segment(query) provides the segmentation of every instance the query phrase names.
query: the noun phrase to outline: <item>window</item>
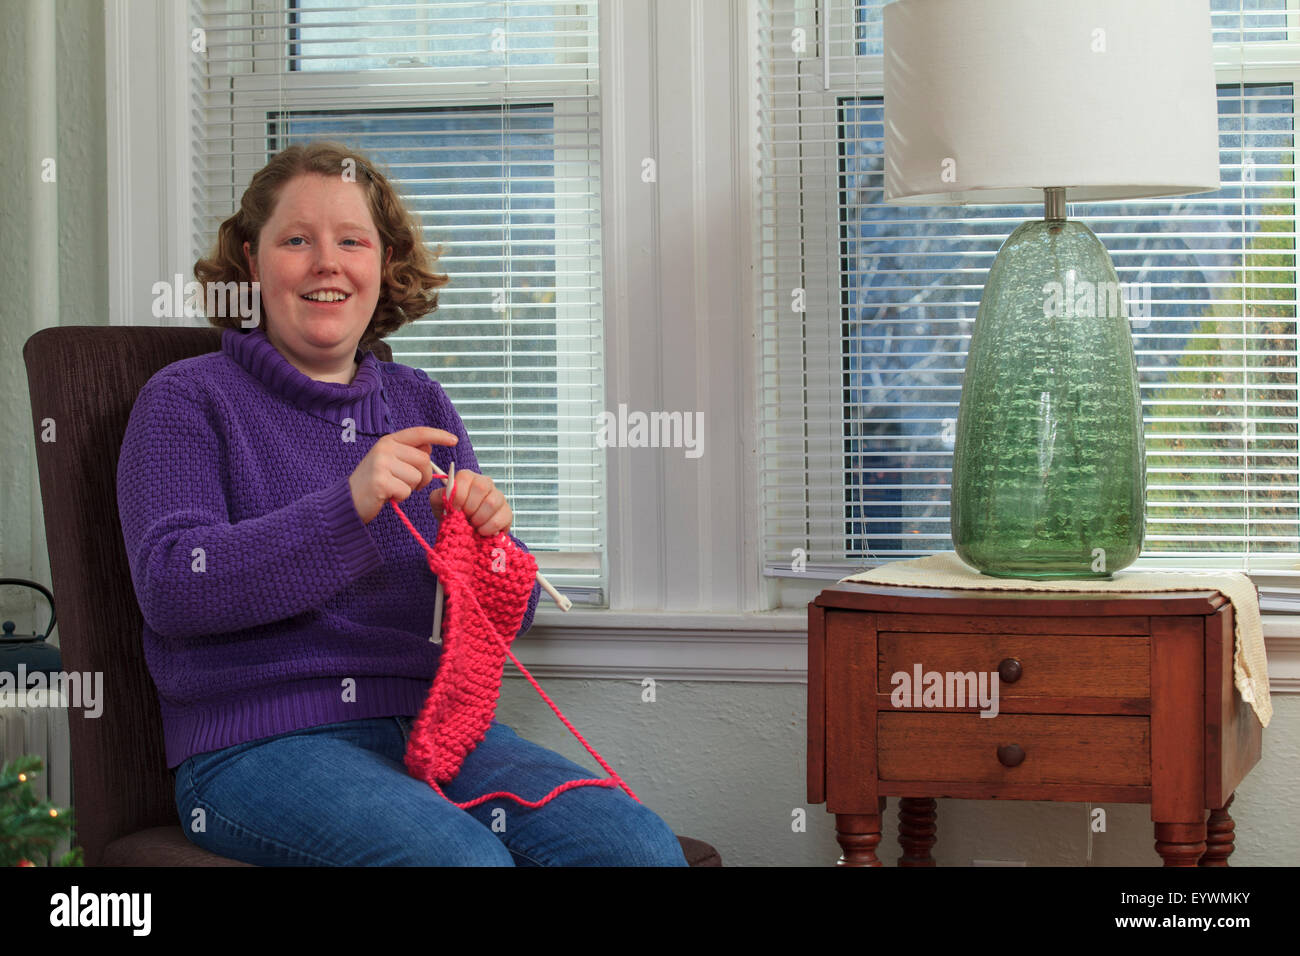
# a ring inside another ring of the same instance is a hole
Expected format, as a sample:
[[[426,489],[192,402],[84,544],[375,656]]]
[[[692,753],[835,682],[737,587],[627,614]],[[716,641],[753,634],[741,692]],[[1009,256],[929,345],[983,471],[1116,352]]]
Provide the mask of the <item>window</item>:
[[[388,337],[396,361],[423,369],[444,386],[465,422],[483,472],[492,476],[511,502],[516,517],[512,531],[529,545],[549,579],[577,603],[605,604],[603,453],[595,445],[594,420],[604,404],[600,264],[599,95],[596,3],[444,2],[368,5],[349,0],[205,0],[196,15],[206,37],[207,57],[194,85],[194,258],[206,252],[219,223],[232,213],[255,170],[292,142],[323,138],[344,142],[380,163],[420,222],[429,248],[444,248],[436,267],[452,279],[439,292],[439,309]]]
[[[803,549],[807,570],[798,576],[817,584],[884,562],[951,549],[948,503],[951,459],[964,359],[986,274],[1003,240],[1021,221],[1042,216],[1042,206],[894,207],[883,202],[882,0],[760,0],[761,130],[760,270],[761,274],[764,563],[768,574],[793,580],[791,557]],[[1300,15],[1293,0],[1212,0],[1219,96],[1221,189],[1210,194],[1117,203],[1070,203],[1069,217],[1087,222],[1108,248],[1126,291],[1142,390],[1148,457],[1147,535],[1140,567],[1193,566],[1285,575],[1300,556],[1300,511],[1296,300],[1295,91],[1300,79]]]

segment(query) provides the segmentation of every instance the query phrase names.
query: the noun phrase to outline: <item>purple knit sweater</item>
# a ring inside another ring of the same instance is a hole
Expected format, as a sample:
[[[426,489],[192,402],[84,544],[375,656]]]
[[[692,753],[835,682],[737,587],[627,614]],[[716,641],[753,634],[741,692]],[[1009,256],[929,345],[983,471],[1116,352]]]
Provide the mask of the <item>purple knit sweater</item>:
[[[368,525],[353,505],[348,477],[381,435],[418,425],[442,428],[459,437],[456,447],[434,446],[431,458],[444,470],[480,470],[462,420],[443,389],[422,371],[356,351],[359,367],[351,384],[315,381],[291,365],[261,331],[223,330],[221,350],[173,363],[150,377],[132,409],[117,470],[118,505],[132,580],[144,620],[143,653],[159,694],[169,769],[193,755],[284,732],[346,720],[420,713],[439,660],[440,645],[430,642],[436,582],[423,551],[388,503]],[[428,543],[433,544],[438,528],[427,496],[444,482],[436,480],[398,504]],[[541,588],[535,586],[519,633],[530,628]]]

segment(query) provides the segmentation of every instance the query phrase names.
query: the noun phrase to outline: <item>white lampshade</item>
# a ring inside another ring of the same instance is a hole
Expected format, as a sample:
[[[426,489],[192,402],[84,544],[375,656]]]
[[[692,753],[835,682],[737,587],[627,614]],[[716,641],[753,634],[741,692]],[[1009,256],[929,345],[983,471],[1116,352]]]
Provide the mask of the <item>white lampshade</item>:
[[[907,205],[1042,202],[1044,187],[1066,187],[1068,201],[1116,200],[1203,192],[1219,189],[1218,125],[1209,0],[896,0],[884,7],[885,200]]]

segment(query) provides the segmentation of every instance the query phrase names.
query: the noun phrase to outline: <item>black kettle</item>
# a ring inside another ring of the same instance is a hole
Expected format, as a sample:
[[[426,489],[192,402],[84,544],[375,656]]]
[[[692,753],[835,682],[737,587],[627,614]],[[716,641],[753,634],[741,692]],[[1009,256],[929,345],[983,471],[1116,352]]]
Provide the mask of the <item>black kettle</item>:
[[[15,622],[7,620],[2,623],[3,633],[0,637],[0,673],[8,672],[18,676],[20,664],[25,665],[25,672],[29,675],[36,672],[55,674],[62,670],[60,650],[46,642],[54,627],[56,618],[52,593],[39,583],[23,579],[11,578],[0,578],[0,585],[20,585],[29,587],[42,592],[50,603],[51,617],[44,635],[15,635]]]

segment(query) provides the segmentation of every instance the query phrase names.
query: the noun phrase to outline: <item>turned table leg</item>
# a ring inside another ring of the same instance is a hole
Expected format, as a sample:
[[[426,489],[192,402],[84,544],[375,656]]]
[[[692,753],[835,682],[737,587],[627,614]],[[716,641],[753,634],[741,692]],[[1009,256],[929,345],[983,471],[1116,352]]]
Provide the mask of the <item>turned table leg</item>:
[[[1206,824],[1155,822],[1155,848],[1162,858],[1166,867],[1196,867],[1206,850]]]
[[[1235,797],[1235,793],[1230,795],[1222,808],[1212,808],[1207,824],[1206,851],[1200,859],[1199,866],[1228,867],[1227,859],[1235,850],[1235,824],[1227,810]]]
[[[934,867],[936,864],[930,852],[936,841],[936,801],[931,798],[904,798],[899,800],[899,833],[898,840],[903,849],[903,854],[896,863],[900,867]]]
[[[874,852],[881,841],[881,816],[886,806],[886,798],[878,797],[878,812],[874,814],[836,814],[836,837],[844,853],[837,862],[837,866],[883,866]]]

